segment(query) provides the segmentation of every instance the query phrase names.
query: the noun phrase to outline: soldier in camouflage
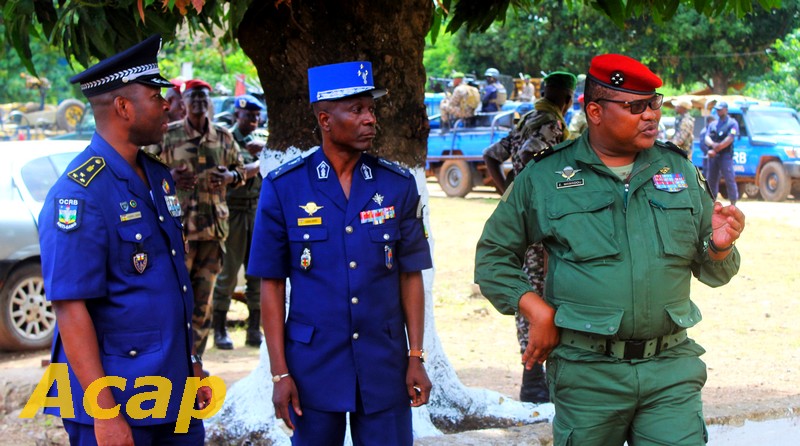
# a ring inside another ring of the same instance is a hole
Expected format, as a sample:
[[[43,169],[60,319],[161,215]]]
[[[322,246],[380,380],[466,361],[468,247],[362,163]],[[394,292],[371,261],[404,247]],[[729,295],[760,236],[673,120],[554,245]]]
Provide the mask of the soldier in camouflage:
[[[463,82],[464,74],[460,72],[455,72],[453,76],[454,89],[451,95],[444,99],[440,105],[442,128],[445,129],[451,125],[453,120],[468,118],[474,116],[476,110],[480,103],[480,94],[477,88]]]
[[[670,141],[687,153],[690,160],[691,160],[694,131],[694,119],[688,111],[692,109],[692,104],[689,100],[683,99],[672,101],[678,115],[675,124],[675,133]]]
[[[258,156],[265,145],[265,140],[256,134],[261,118],[261,112],[266,107],[252,95],[246,94],[235,98],[236,123],[230,130],[239,147],[244,163],[246,184],[242,187],[228,190],[227,201],[230,213],[229,218],[230,232],[227,239],[222,271],[218,277],[214,291],[212,323],[214,331],[214,344],[218,349],[229,350],[234,348],[233,343],[227,332],[226,319],[231,303],[231,299],[237,283],[240,268],[249,264],[250,242],[252,238],[256,212],[262,181]],[[249,314],[245,345],[259,347],[262,340],[260,329],[260,278],[245,273],[246,286],[245,294]]]
[[[187,82],[182,96],[188,112],[185,119],[170,124],[161,145],[148,147],[148,151],[159,155],[170,168],[178,190],[177,194],[183,213],[183,231],[186,242],[186,254],[185,261],[194,291],[194,309],[192,321],[196,350],[199,355],[204,351],[211,322],[211,298],[217,276],[221,270],[225,240],[228,235],[228,206],[226,200],[227,189],[243,186],[245,174],[238,146],[228,130],[210,121],[207,116],[210,102],[211,85],[201,80],[194,79]]]
[[[515,129],[506,137],[485,149],[483,155],[486,166],[499,192],[506,193],[506,180],[502,171],[502,163],[510,157],[514,175],[519,174],[531,159],[534,154],[565,141],[570,136],[563,116],[572,104],[572,98],[577,78],[569,72],[554,72],[544,78],[543,97],[534,102],[534,110],[523,116]],[[539,403],[550,401],[542,365],[537,364],[530,370],[524,369],[520,394],[520,401]],[[529,283],[538,292],[543,292],[545,256],[541,242],[528,246],[523,269],[528,276]],[[527,348],[529,336],[529,322],[519,312],[515,316],[517,332],[521,353]]]

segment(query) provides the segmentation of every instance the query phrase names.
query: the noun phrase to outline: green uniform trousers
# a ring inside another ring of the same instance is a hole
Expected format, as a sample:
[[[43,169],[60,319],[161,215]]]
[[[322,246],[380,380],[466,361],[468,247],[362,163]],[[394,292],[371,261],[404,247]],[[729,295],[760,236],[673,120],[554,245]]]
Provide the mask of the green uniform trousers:
[[[254,224],[256,208],[248,209],[239,209],[230,205],[230,213],[228,221],[230,230],[225,243],[225,252],[222,270],[218,277],[213,296],[213,311],[227,312],[230,308],[232,295],[238,282],[238,275],[242,266],[246,268],[248,263]],[[245,274],[246,284],[245,295],[249,311],[260,310],[260,278]]]
[[[671,358],[661,357],[640,361],[595,362],[573,361],[552,357],[548,359],[547,374],[556,414],[553,423],[554,446],[621,446],[626,440],[629,446],[703,446],[708,439],[702,411],[701,390],[706,380],[706,365],[696,356]]]

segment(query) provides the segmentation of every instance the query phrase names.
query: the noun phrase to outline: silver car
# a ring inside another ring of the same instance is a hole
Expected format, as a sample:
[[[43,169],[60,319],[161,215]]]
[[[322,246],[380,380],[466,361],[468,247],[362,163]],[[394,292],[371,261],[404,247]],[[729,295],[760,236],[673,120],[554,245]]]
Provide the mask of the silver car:
[[[87,146],[87,141],[61,141],[44,140],[40,141],[0,142],[0,244],[0,350],[24,350],[48,347],[52,339],[55,323],[55,317],[50,303],[45,298],[44,284],[41,271],[38,232],[38,217],[47,193],[75,156]],[[76,261],[76,259],[64,259],[64,261]]]

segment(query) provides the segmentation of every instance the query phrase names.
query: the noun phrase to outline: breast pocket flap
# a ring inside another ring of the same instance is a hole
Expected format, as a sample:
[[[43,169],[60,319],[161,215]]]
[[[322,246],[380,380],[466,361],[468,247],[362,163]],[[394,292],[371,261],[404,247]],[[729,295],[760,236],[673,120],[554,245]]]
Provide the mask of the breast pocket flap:
[[[294,242],[304,242],[323,241],[328,239],[328,232],[326,227],[296,227],[292,228],[289,228],[288,233],[289,241]]]
[[[144,224],[134,224],[132,225],[120,225],[117,229],[120,237],[124,242],[140,243],[147,239],[151,234],[151,230],[149,226]]]
[[[369,233],[371,241],[377,243],[384,243],[393,242],[397,241],[401,239],[401,234],[399,228],[393,227],[385,227],[383,228],[373,228],[369,229]]]

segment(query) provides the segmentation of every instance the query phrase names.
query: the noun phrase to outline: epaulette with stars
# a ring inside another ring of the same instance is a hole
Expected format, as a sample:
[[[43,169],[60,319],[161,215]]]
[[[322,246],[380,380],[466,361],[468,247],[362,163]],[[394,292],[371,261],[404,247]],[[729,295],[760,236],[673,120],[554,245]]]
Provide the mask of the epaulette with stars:
[[[77,168],[69,172],[67,176],[82,186],[87,187],[90,183],[106,165],[104,158],[97,156],[93,156]]]
[[[269,171],[268,178],[273,180],[290,171],[304,164],[305,158],[298,156],[290,161],[279,166],[270,172]]]
[[[150,158],[165,166],[169,168],[169,165],[159,156],[153,153],[143,150],[141,151]]]
[[[378,164],[384,167],[389,170],[394,172],[406,178],[410,177],[410,172],[406,169],[393,162],[387,160],[383,158],[377,158]]]
[[[677,146],[673,143],[668,141],[662,141],[656,140],[655,145],[662,148],[678,153],[682,157],[688,159],[688,153],[683,150]]]

